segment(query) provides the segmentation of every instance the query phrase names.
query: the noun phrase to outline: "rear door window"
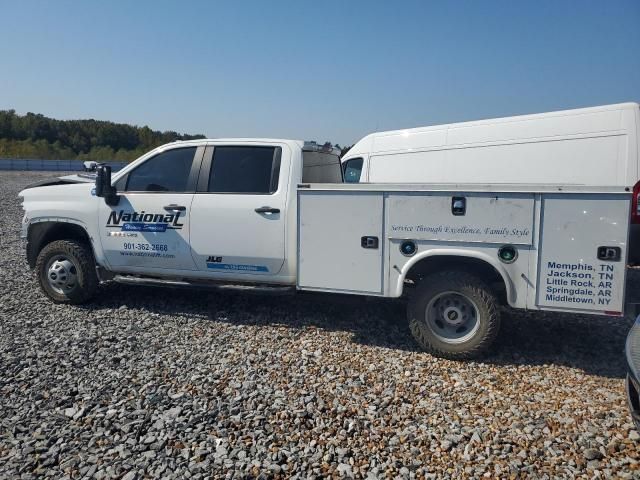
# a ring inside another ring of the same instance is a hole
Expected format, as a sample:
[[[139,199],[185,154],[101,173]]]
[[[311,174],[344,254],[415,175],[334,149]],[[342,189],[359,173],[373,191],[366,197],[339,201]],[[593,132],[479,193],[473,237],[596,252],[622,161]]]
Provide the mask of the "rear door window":
[[[215,146],[208,184],[208,192],[215,193],[271,194],[277,191],[280,166],[280,147],[227,146]]]

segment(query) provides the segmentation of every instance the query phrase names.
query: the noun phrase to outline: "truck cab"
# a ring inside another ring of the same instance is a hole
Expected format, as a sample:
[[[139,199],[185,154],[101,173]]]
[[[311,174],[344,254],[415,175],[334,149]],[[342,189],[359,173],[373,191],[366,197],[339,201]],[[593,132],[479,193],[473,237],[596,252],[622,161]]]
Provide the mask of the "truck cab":
[[[222,139],[177,142],[153,150],[114,175],[111,181],[112,192],[105,202],[94,185],[86,182],[62,185],[57,181],[21,192],[27,211],[23,224],[23,231],[28,240],[27,254],[30,265],[35,266],[38,254],[50,241],[67,236],[82,237],[90,244],[93,256],[103,272],[157,277],[248,282],[256,281],[273,284],[295,285],[296,187],[301,181],[342,182],[338,151],[299,141],[271,139]],[[98,176],[105,181],[103,169]]]
[[[99,235],[105,262],[112,271],[149,274],[149,267],[160,276],[212,279],[222,278],[251,280],[259,278],[263,281],[288,284],[295,282],[286,256],[292,232],[287,231],[287,216],[294,214],[290,182],[300,182],[302,177],[302,146],[293,142],[264,140],[256,141],[239,140],[188,144],[173,144],[124,171],[114,181],[119,201],[116,206],[98,202],[99,225],[104,226]]]

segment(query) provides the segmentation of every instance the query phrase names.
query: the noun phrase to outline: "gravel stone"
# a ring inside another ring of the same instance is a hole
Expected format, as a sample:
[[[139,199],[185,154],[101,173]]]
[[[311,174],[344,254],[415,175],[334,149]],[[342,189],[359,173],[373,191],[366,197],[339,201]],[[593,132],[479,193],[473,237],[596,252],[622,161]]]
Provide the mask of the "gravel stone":
[[[65,416],[73,418],[76,414],[77,412],[75,408],[66,408],[64,411]]]
[[[597,449],[593,448],[589,448],[584,451],[584,457],[588,460],[597,460],[602,459],[604,455]]]
[[[110,282],[101,286],[98,299],[85,306],[56,305],[44,297],[24,259],[24,242],[18,237],[23,213],[16,193],[26,185],[59,174],[43,172],[0,172],[0,286],[0,478],[136,479],[273,478],[640,478],[640,439],[627,410],[623,379],[625,374],[624,339],[633,319],[506,311],[495,352],[480,361],[458,362],[437,359],[419,350],[407,328],[403,301],[308,293],[293,296],[255,295],[223,289],[208,291],[125,286]],[[640,271],[628,274],[631,296],[640,293]]]

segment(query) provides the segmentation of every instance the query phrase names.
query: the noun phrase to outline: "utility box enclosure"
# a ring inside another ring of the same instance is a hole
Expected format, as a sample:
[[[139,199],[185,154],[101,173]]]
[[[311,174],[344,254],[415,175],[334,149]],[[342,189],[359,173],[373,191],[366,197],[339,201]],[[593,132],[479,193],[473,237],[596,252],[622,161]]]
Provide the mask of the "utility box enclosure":
[[[390,193],[387,200],[388,208],[388,219],[387,232],[389,238],[407,238],[421,240],[460,242],[508,243],[520,245],[531,245],[533,238],[534,194],[526,194],[461,192],[421,192],[416,194]],[[453,210],[456,200],[463,210],[454,214]]]
[[[603,194],[586,195],[578,194],[545,194],[542,199],[541,231],[538,276],[537,303],[538,307],[584,311],[623,312],[628,241],[629,211],[628,196]]]
[[[384,245],[383,230],[383,193],[378,192],[305,191],[300,189],[298,196],[299,200],[298,211],[298,287],[310,290],[323,290],[350,293],[382,294],[383,284],[383,270],[382,266]],[[370,243],[363,247],[363,242]]]

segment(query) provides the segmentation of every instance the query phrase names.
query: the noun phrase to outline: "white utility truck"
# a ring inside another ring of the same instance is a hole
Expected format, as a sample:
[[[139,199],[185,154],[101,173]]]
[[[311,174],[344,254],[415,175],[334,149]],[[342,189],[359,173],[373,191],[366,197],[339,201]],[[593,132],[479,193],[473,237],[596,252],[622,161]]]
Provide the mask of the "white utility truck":
[[[338,155],[291,140],[246,139],[181,141],[157,148],[112,176],[109,167],[99,166],[94,185],[79,177],[44,182],[21,192],[25,214],[21,231],[27,239],[27,258],[45,294],[57,302],[81,303],[93,298],[101,280],[162,285],[211,285],[215,283],[289,286],[301,290],[385,297],[408,297],[408,321],[415,338],[428,351],[451,358],[471,358],[486,350],[499,332],[501,305],[524,309],[615,315],[623,314],[632,189],[622,186],[603,186],[469,183],[391,184],[344,184]]]
[[[356,143],[342,159],[345,182],[398,183],[430,184],[434,183],[549,184],[628,187],[632,189],[634,201],[631,216],[630,261],[640,264],[640,105],[636,102],[562,111],[373,133]]]

